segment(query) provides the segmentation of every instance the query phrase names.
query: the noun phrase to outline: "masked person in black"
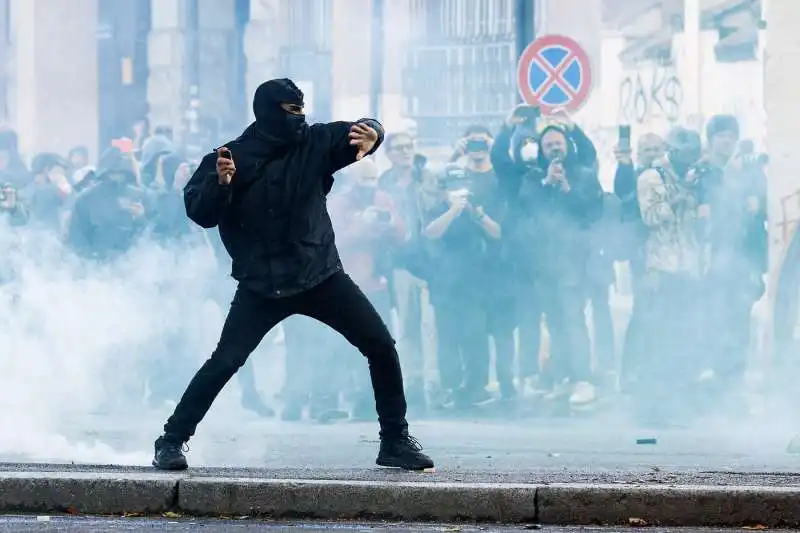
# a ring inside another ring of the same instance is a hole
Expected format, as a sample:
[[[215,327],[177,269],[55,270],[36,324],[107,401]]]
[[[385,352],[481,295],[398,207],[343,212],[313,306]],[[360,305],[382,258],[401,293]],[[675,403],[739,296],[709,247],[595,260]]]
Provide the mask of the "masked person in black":
[[[216,349],[193,378],[155,445],[154,467],[178,471],[188,466],[180,447],[192,436],[219,392],[273,327],[291,315],[300,314],[315,318],[339,332],[367,357],[380,427],[381,442],[377,465],[419,470],[433,466],[432,460],[421,452],[421,446],[408,432],[402,373],[394,341],[376,310],[349,276],[343,272],[325,199],[333,184],[333,173],[375,151],[382,140],[382,127],[375,119],[307,125],[303,111],[303,93],[288,78],[264,82],[256,91],[253,104],[255,120],[241,136],[216,152],[206,155],[184,190],[187,215],[204,228],[218,226],[224,246],[232,258],[232,275],[239,283]]]
[[[70,247],[81,257],[99,260],[108,260],[120,256],[133,247],[146,228],[149,201],[143,190],[136,186],[136,175],[132,160],[116,148],[109,148],[101,158],[97,175],[86,176],[85,181],[95,183],[79,194],[74,203],[68,226],[67,236]]]

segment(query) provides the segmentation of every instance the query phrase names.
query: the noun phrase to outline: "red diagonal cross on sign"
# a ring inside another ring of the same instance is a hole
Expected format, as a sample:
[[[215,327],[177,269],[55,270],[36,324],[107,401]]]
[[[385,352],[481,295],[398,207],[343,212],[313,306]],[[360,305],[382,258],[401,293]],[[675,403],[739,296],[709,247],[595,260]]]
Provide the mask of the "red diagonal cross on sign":
[[[542,55],[540,51],[534,60],[548,75],[548,79],[535,94],[538,99],[542,96],[556,83],[572,100],[576,97],[575,91],[570,87],[569,83],[564,80],[562,76],[565,71],[576,57],[574,52],[569,49],[568,53],[560,63],[554,69],[550,64]]]

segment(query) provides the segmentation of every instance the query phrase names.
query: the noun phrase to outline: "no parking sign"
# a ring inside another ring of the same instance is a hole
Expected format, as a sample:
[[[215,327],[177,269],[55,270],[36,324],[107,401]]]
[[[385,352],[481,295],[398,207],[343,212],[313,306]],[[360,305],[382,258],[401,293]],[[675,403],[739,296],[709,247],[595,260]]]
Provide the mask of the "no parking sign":
[[[541,108],[545,113],[555,108],[563,108],[573,113],[586,103],[592,87],[592,76],[589,58],[584,49],[573,39],[560,35],[547,35],[537,39],[526,47],[519,59],[517,67],[517,82],[520,95],[527,104]]]

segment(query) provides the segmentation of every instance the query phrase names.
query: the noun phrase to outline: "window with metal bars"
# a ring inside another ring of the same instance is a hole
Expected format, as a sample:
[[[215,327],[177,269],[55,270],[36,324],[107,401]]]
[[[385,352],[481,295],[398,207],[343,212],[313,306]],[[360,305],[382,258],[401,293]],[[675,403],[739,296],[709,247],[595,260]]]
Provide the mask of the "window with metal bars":
[[[312,110],[314,120],[321,121],[329,120],[332,112],[332,0],[282,0],[280,7],[281,26],[284,32],[281,38],[279,57],[281,75],[290,77],[297,82],[304,84],[311,83],[313,88],[306,101],[307,108]]]
[[[282,45],[288,52],[292,50],[301,50],[306,53],[311,51],[327,53],[332,49],[332,0],[284,0],[281,5],[281,16],[285,33]]]
[[[515,71],[517,58],[516,41],[516,0],[410,0],[411,29],[404,70],[404,86],[405,114],[417,121],[422,141],[430,144],[449,143],[470,124],[477,122],[496,127],[517,101]]]

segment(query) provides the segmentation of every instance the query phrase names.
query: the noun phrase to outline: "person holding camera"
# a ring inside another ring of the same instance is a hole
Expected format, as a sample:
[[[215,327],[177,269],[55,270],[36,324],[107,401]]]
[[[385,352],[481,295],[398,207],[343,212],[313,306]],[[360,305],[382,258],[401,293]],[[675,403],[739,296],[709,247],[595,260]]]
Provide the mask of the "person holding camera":
[[[12,226],[22,226],[26,224],[28,219],[28,213],[20,199],[16,188],[11,183],[5,183],[0,186],[0,219]]]
[[[431,258],[437,267],[429,282],[430,299],[435,311],[438,344],[437,357],[441,386],[445,394],[444,406],[453,404],[460,409],[488,403],[492,399],[487,389],[489,374],[489,355],[487,335],[487,279],[489,268],[491,243],[499,241],[501,234],[498,211],[492,196],[485,193],[485,184],[478,182],[488,176],[478,174],[476,164],[465,169],[450,163],[441,179],[442,201],[427,214],[422,236],[428,239]],[[475,137],[481,136],[483,153],[488,161],[488,143],[485,132],[476,133]],[[501,387],[513,386],[501,377]],[[474,145],[467,143],[472,150]],[[480,160],[480,155],[473,159]]]
[[[641,292],[641,284],[644,273],[645,247],[649,232],[647,225],[643,222],[637,191],[637,184],[640,176],[654,165],[655,161],[662,161],[667,153],[664,138],[652,132],[642,134],[637,141],[635,161],[631,149],[630,126],[627,127],[627,135],[623,135],[626,127],[621,125],[619,143],[613,152],[617,163],[613,185],[613,190],[620,203],[620,222],[616,260],[628,261],[633,295],[633,306],[624,337],[620,380],[623,390],[627,389],[629,384],[635,381],[639,364],[644,354],[641,345],[643,330],[641,322],[642,314],[636,306]]]
[[[136,171],[135,162],[117,148],[113,147],[108,149],[101,155],[97,174],[85,177],[94,184],[77,195],[68,220],[66,236],[68,245],[81,258],[103,261],[114,259],[126,253],[143,237],[149,222],[150,198],[136,183]]]
[[[575,406],[594,402],[596,394],[591,375],[590,346],[584,311],[586,299],[586,272],[590,251],[590,229],[602,216],[603,196],[596,169],[583,163],[566,127],[552,123],[543,130],[538,141],[538,155],[535,165],[525,176],[509,217],[509,239],[507,245],[514,262],[515,277],[520,288],[520,368],[523,379],[530,381],[538,377],[552,399],[568,397]],[[541,376],[539,365],[541,314],[545,313],[551,340],[551,353]]]
[[[687,414],[694,383],[701,369],[702,314],[698,312],[702,251],[701,219],[706,215],[703,208],[703,173],[696,167],[702,153],[700,136],[697,132],[676,126],[667,136],[667,157],[642,173],[637,182],[637,194],[643,222],[647,228],[642,286],[637,312],[644,313],[642,353],[647,354],[648,360],[640,362],[638,380],[632,391],[637,398],[637,407],[644,409],[639,414],[651,422],[668,422],[671,418]]]

